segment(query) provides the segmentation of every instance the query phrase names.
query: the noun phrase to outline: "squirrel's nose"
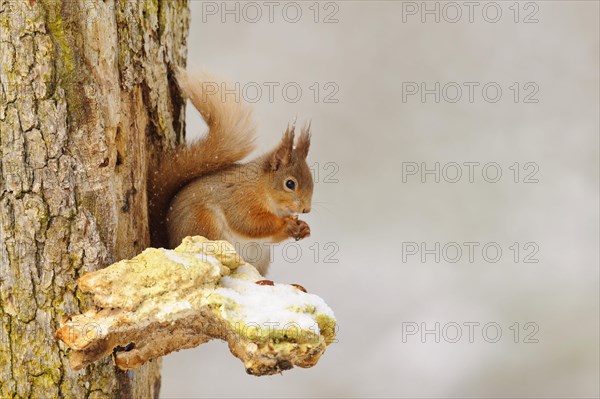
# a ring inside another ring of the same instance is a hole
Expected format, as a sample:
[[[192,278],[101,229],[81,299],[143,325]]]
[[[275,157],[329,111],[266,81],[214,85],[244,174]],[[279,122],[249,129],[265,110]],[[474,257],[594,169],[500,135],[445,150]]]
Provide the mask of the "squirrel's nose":
[[[309,213],[310,211],[310,207],[306,208],[305,207],[302,211],[302,213]]]

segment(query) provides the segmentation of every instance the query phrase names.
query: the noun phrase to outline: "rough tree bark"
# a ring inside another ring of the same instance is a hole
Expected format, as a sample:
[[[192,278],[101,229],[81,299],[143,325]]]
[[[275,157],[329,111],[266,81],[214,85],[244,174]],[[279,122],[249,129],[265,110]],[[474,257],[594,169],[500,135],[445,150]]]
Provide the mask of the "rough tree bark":
[[[75,373],[69,368],[65,348],[55,341],[53,334],[64,317],[91,307],[91,301],[76,288],[75,281],[82,273],[99,269],[117,260],[134,256],[149,245],[146,209],[146,164],[165,146],[170,146],[182,139],[184,123],[183,104],[173,83],[173,67],[185,64],[189,12],[185,0],[0,0],[0,397],[157,397],[160,385],[159,362],[153,362],[134,372],[119,372],[109,359]]]

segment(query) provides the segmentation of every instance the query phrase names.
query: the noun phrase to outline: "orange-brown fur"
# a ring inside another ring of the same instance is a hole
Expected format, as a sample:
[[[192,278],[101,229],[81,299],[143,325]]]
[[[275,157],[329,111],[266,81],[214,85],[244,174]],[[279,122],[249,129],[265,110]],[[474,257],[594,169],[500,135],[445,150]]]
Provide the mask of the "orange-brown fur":
[[[298,239],[304,238],[311,233],[306,223],[297,219],[295,214],[310,212],[313,187],[312,175],[306,162],[310,142],[309,126],[303,129],[294,146],[294,127],[288,127],[280,143],[274,150],[245,164],[237,163],[252,151],[254,130],[250,110],[235,102],[222,102],[219,95],[208,96],[203,93],[201,82],[191,80],[185,72],[180,70],[178,74],[178,82],[182,90],[201,113],[209,126],[209,133],[206,137],[188,146],[179,148],[162,160],[163,164],[152,173],[149,189],[153,245],[176,247],[184,237],[191,235],[202,235],[210,239],[223,239],[242,245],[247,242],[276,243],[291,237]],[[269,258],[254,262],[261,272],[266,273]],[[290,179],[295,181],[296,189],[292,190],[284,186]]]

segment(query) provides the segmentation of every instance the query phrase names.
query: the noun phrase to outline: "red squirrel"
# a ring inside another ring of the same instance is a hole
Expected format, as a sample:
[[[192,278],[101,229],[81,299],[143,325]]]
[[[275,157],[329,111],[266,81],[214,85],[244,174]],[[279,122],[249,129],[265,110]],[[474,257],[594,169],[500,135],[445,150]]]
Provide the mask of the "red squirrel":
[[[311,235],[308,223],[298,219],[297,214],[310,212],[313,189],[312,175],[306,161],[310,144],[310,124],[303,128],[294,146],[295,127],[288,126],[279,144],[271,151],[247,163],[238,163],[254,150],[254,135],[256,128],[252,119],[252,110],[239,101],[227,101],[227,96],[223,99],[220,91],[208,93],[202,80],[194,79],[181,68],[177,72],[177,82],[184,96],[188,97],[207,123],[209,130],[206,136],[188,145],[182,145],[166,153],[160,164],[150,167],[148,190],[150,225],[153,246],[177,247],[186,236],[200,235],[212,240],[222,239],[231,242],[238,250],[251,242],[260,245],[259,257],[251,262],[262,274],[266,274],[270,261],[270,248],[264,244],[278,243],[290,237],[299,240]],[[207,76],[202,76],[203,82],[208,82]]]

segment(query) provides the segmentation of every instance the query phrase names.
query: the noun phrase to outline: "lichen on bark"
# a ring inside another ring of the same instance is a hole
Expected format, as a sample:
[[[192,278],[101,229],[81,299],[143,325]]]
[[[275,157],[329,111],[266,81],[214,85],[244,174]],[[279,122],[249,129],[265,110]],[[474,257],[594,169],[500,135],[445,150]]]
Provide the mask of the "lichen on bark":
[[[181,139],[183,128],[182,100],[171,90],[172,67],[185,64],[188,11],[186,1],[0,0],[0,376],[0,397],[150,397],[158,394],[160,384],[159,365],[156,361],[130,374],[119,372],[108,359],[76,373],[69,368],[64,349],[54,340],[53,333],[65,316],[86,310],[92,304],[76,287],[75,281],[81,274],[101,268],[117,260],[135,255],[149,244],[146,210],[146,167],[148,158]]]

